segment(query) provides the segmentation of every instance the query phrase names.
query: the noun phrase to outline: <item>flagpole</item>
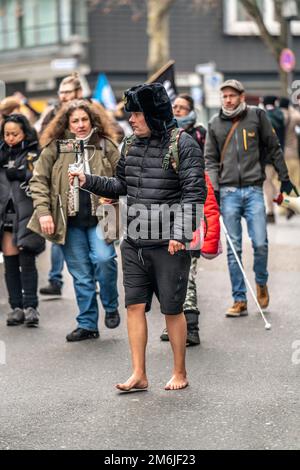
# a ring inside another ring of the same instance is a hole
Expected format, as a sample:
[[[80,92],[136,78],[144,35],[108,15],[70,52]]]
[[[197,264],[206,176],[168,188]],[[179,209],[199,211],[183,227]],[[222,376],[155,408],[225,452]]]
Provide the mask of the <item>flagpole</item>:
[[[170,60],[156,72],[147,79],[146,83],[150,83],[148,84],[155,82],[159,77],[161,75],[170,67],[175,64],[175,60]],[[117,104],[116,108],[117,112],[118,110],[120,111],[124,108],[124,104],[123,101],[122,101]]]
[[[156,72],[153,74],[148,78],[146,83],[151,83],[155,82],[158,77],[162,74],[170,67],[174,64],[175,64],[175,60],[170,60],[162,67]]]

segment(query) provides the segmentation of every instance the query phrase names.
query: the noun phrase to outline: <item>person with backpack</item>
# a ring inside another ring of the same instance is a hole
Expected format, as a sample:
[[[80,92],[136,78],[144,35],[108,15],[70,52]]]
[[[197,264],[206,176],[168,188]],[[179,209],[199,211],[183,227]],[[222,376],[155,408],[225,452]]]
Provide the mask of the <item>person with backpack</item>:
[[[201,254],[200,245],[200,227],[194,237],[197,242],[197,247],[191,250],[192,256],[186,297],[183,308],[184,313],[187,323],[187,346],[194,346],[200,344],[199,327],[199,319],[200,311],[198,306],[196,281],[198,260]],[[194,106],[194,100],[189,94],[183,93],[177,96],[173,103],[173,111],[179,128],[182,129],[194,138],[203,153],[206,133],[204,126],[196,124],[197,118]],[[207,188],[207,197],[204,206],[205,221],[209,218],[209,222],[205,225],[205,231],[208,236],[206,242],[210,244],[210,256],[213,256],[212,250],[216,256],[219,251],[220,230],[219,217],[219,209],[209,177],[206,172],[205,176]],[[169,341],[168,329],[166,327],[159,338],[163,341]]]
[[[116,385],[120,391],[128,391],[136,389],[146,389],[148,385],[145,356],[147,340],[147,323],[145,313],[150,310],[154,292],[160,303],[161,311],[165,318],[173,353],[174,364],[172,377],[165,386],[165,390],[176,390],[185,388],[188,384],[185,360],[187,326],[183,311],[183,306],[186,294],[191,257],[185,245],[192,240],[192,233],[200,223],[206,194],[206,188],[204,176],[204,160],[200,149],[195,140],[185,132],[178,136],[170,100],[164,87],[159,82],[136,86],[126,91],[124,96],[125,110],[131,113],[130,122],[134,134],[124,143],[115,178],[104,178],[72,171],[69,177],[72,185],[74,176],[79,176],[81,188],[106,197],[116,197],[127,194],[127,220],[126,233],[121,245],[128,333],[131,350],[133,372],[127,381]],[[173,148],[178,145],[178,162]]]
[[[294,189],[290,180],[280,144],[265,111],[255,106],[247,106],[245,99],[245,89],[241,82],[231,79],[224,82],[220,87],[221,107],[219,113],[213,116],[208,125],[205,147],[205,155],[206,167],[215,190],[220,192],[220,206],[223,220],[240,260],[242,256],[242,228],[241,219],[245,217],[254,252],[254,269],[257,291],[257,299],[262,309],[266,308],[269,303],[267,260],[268,260],[268,244],[265,209],[262,185],[265,178],[264,167],[266,154],[274,166],[281,182],[281,192],[289,193]],[[227,258],[232,288],[233,304],[226,312],[226,317],[239,317],[248,314],[247,308],[246,287],[242,272],[228,243],[227,245]]]
[[[38,280],[38,274],[36,266],[36,256],[45,249],[45,239],[26,228],[33,212],[33,205],[28,183],[32,175],[33,165],[38,158],[40,151],[36,132],[30,125],[26,117],[21,114],[12,114],[4,118],[1,129],[0,146],[0,248],[3,253],[4,262],[5,280],[8,292],[8,300],[12,310],[7,316],[7,326],[16,326],[24,323],[28,327],[36,327],[39,323],[38,300],[37,292]]]
[[[298,191],[300,191],[300,165],[299,154],[297,129],[300,125],[300,113],[291,103],[289,99],[285,97],[281,97],[279,101],[279,105],[284,117],[286,124],[285,143],[284,152],[284,156],[287,167],[293,183]],[[285,213],[288,220],[295,215],[295,212],[290,209],[286,209]]]
[[[30,185],[35,210],[28,227],[51,241],[61,245],[68,269],[73,278],[74,286],[79,312],[77,316],[77,328],[66,336],[68,342],[99,338],[98,323],[98,307],[96,289],[96,282],[100,283],[100,297],[105,313],[105,325],[109,328],[116,328],[120,322],[118,307],[117,272],[116,252],[113,243],[107,243],[98,224],[98,210],[102,202],[96,197],[83,190],[79,195],[79,208],[75,205],[76,194],[69,185],[68,175],[69,165],[76,161],[76,145],[83,145],[81,162],[87,173],[109,176],[113,176],[120,156],[117,147],[110,137],[112,135],[105,116],[99,113],[99,109],[83,100],[74,100],[61,109],[44,132],[41,139],[43,150],[35,168]]]

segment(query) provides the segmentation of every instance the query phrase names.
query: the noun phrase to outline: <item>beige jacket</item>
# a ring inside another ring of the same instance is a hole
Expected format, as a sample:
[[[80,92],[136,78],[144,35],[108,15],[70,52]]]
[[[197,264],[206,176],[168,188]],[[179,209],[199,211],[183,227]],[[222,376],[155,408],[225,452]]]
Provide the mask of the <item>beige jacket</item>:
[[[68,197],[70,189],[68,177],[68,169],[70,164],[75,162],[75,153],[57,155],[56,141],[53,141],[43,150],[38,160],[33,172],[33,176],[29,183],[33,201],[34,209],[33,215],[28,225],[29,229],[43,236],[50,241],[60,244],[64,244],[67,230],[68,204]],[[100,176],[113,176],[119,159],[119,152],[116,145],[108,138],[101,138],[95,133],[89,141],[89,145],[95,145],[95,152],[91,149],[89,152],[91,156],[91,160],[89,161],[91,173]],[[55,232],[52,236],[42,234],[39,220],[40,216],[52,215],[55,226]],[[92,195],[96,210],[101,203],[99,196]],[[66,131],[65,138],[70,138],[70,134]]]
[[[285,135],[285,139],[284,156],[285,160],[296,159],[298,160],[299,156],[298,149],[298,137],[295,130],[295,126],[300,126],[300,112],[291,106],[290,105],[289,109],[283,109],[281,108],[284,114],[286,127]]]

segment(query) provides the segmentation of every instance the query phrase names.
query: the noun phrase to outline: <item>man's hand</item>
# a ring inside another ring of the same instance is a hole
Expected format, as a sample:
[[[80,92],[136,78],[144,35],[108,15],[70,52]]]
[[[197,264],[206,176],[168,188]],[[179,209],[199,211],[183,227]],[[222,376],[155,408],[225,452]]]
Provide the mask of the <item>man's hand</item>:
[[[41,227],[42,233],[48,235],[52,235],[55,231],[55,227],[52,216],[50,215],[46,215],[48,216],[42,216],[39,218],[39,222]]]
[[[111,204],[113,201],[113,199],[106,198],[102,197],[100,197],[100,203],[104,205],[105,204]]]
[[[74,184],[74,177],[77,176],[78,176],[79,182],[80,187],[81,187],[85,184],[86,180],[85,174],[81,172],[70,172],[68,173],[69,181],[70,185],[73,186]]]
[[[186,249],[184,244],[183,244],[178,241],[174,240],[170,240],[169,243],[168,250],[171,255],[174,255],[177,251],[184,250]]]

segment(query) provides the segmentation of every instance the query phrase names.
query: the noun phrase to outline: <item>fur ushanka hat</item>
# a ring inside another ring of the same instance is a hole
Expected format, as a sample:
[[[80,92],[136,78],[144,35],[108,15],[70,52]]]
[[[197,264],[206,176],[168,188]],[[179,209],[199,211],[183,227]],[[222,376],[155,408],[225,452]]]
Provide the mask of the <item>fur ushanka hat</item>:
[[[171,102],[163,85],[159,83],[152,83],[150,84],[144,84],[135,86],[129,89],[124,92],[124,107],[127,112],[143,112],[147,124],[150,130],[155,133],[162,134],[166,132],[168,126],[174,122],[175,124]]]

